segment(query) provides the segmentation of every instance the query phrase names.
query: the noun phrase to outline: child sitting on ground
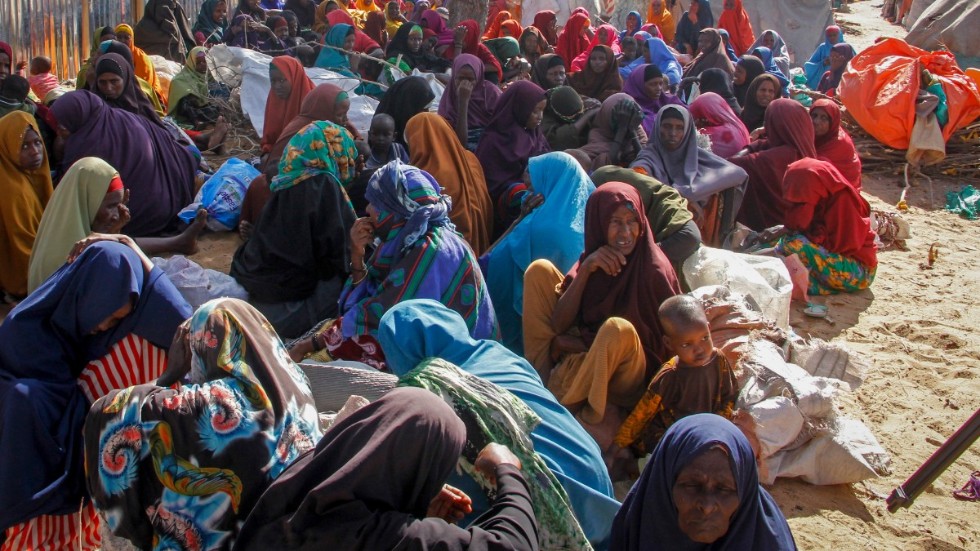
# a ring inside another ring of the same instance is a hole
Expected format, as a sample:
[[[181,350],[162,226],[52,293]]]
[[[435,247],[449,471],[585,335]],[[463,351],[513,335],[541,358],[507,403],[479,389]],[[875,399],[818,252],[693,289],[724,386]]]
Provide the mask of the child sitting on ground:
[[[43,56],[37,56],[30,61],[28,82],[31,90],[38,99],[43,103],[48,94],[59,87],[59,82],[57,76],[52,73],[52,63],[49,57]]]
[[[706,315],[700,303],[690,295],[677,295],[663,302],[658,313],[666,346],[677,355],[666,362],[650,383],[644,395],[621,426],[613,442],[604,455],[608,466],[618,459],[632,458],[634,452],[641,456],[651,452],[669,427],[679,419],[697,413],[713,413],[731,420],[738,389],[733,370],[724,356],[714,348]]]

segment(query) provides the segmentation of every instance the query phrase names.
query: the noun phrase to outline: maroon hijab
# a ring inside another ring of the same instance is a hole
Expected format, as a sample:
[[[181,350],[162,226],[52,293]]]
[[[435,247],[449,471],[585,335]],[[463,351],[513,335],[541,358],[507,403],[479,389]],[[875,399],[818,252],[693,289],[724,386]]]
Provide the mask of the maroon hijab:
[[[668,359],[657,314],[660,304],[668,298],[681,293],[677,277],[669,261],[656,243],[645,213],[645,207],[636,189],[626,183],[610,182],[597,188],[587,201],[585,216],[585,249],[579,260],[566,276],[561,288],[566,290],[576,276],[582,260],[607,243],[607,232],[612,214],[621,206],[625,205],[637,214],[640,225],[640,234],[635,248],[627,259],[627,264],[617,276],[610,276],[600,269],[590,275],[583,296],[579,314],[580,330],[587,344],[591,343],[602,324],[611,317],[621,317],[631,322],[638,334],[646,354],[647,374],[651,375]]]

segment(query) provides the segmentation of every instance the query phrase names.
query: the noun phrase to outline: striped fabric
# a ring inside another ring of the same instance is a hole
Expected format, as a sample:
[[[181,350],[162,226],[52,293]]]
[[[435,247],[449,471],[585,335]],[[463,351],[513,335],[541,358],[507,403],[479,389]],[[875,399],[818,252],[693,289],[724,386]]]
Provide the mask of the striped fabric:
[[[139,336],[131,334],[115,344],[105,356],[88,364],[78,376],[79,387],[90,404],[113,390],[154,382],[168,366],[166,352]],[[0,551],[89,551],[98,549],[101,543],[99,518],[92,504],[88,503],[77,513],[62,515],[43,515],[7,529],[6,540],[0,547]]]

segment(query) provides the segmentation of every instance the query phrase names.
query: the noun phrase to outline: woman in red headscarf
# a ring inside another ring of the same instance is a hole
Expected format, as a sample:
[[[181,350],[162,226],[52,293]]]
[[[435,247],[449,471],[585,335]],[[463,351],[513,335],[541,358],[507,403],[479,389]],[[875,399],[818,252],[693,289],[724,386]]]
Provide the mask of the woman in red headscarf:
[[[750,48],[755,41],[755,37],[749,16],[743,6],[742,0],[723,0],[723,11],[718,22],[718,28],[728,31],[731,44],[738,57],[750,51]]]
[[[588,15],[578,12],[571,16],[558,36],[557,40],[556,53],[564,60],[570,62],[587,49],[589,48],[590,40],[586,34],[590,26],[590,21]]]
[[[556,46],[558,38],[557,23],[557,16],[555,12],[550,10],[544,10],[538,12],[535,16],[531,26],[537,28],[545,37],[549,45]]]
[[[585,67],[594,48],[599,45],[605,45],[612,49],[614,55],[618,57],[622,52],[619,42],[618,32],[614,26],[607,24],[603,24],[597,29],[586,50],[582,52],[572,60],[570,67],[570,72],[573,73],[580,71]]]
[[[488,77],[495,71],[497,80],[491,79],[492,82],[499,83],[503,73],[499,60],[493,54],[480,40],[478,23],[473,19],[461,21],[457,27],[457,31],[460,27],[467,29],[461,40],[458,33],[454,35],[454,42],[443,53],[443,57],[452,60],[460,54],[469,54],[478,57],[485,65],[485,69]]]
[[[509,11],[503,10],[498,12],[492,18],[487,20],[486,29],[482,37],[483,40],[487,40],[497,38],[499,37],[500,28],[502,23],[513,18],[512,14]]]
[[[272,59],[270,67],[270,74],[271,88],[266,105],[263,130],[260,145],[263,154],[268,154],[272,147],[278,139],[284,128],[300,111],[303,100],[309,92],[313,90],[314,84],[305,73],[303,66],[297,59],[287,56],[280,56]]]
[[[841,112],[837,103],[828,99],[816,100],[810,110],[810,116],[814,126],[815,134],[815,141],[817,156],[830,162],[851,184],[857,191],[861,191],[861,175],[862,165],[852,140],[846,130],[841,127]]]

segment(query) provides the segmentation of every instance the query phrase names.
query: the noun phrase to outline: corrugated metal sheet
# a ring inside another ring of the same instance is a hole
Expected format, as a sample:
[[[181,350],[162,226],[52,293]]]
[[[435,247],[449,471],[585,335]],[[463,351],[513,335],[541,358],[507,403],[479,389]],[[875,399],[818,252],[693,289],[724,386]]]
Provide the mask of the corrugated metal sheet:
[[[0,0],[0,39],[10,44],[14,53],[14,63],[21,60],[27,61],[36,55],[47,55],[52,59],[54,71],[62,79],[75,76],[80,65],[89,55],[90,45],[82,43],[82,18],[84,1],[80,0]],[[99,27],[126,22],[133,24],[134,0],[89,0],[90,11],[89,28],[90,34]],[[196,18],[203,0],[180,0],[192,25]]]

